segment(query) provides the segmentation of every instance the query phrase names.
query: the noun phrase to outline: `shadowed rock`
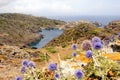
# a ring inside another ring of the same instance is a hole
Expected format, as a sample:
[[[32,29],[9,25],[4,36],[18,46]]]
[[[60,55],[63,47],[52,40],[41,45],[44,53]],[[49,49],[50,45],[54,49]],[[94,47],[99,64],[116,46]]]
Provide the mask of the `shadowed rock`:
[[[115,45],[111,45],[111,49],[112,48],[114,52],[120,52],[120,45],[119,45],[113,44]]]

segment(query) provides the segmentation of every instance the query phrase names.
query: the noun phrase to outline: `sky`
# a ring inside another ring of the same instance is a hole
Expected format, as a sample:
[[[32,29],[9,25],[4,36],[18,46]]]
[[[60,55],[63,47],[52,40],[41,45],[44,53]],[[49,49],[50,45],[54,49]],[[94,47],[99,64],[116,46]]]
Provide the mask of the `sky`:
[[[120,17],[120,0],[0,0],[0,13],[17,13],[30,14],[40,16],[62,16],[69,15],[67,16],[71,15],[73,16],[76,15],[119,15]]]

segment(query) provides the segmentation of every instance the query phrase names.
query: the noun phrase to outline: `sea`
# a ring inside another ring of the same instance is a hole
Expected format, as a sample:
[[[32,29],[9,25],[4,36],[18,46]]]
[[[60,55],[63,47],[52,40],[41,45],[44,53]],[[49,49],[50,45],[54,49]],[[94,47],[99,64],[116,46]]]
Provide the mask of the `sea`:
[[[92,22],[96,22],[100,23],[104,26],[109,24],[109,22],[116,20],[120,20],[120,16],[48,16],[47,18],[53,19],[60,20],[67,22],[76,21],[82,20],[86,20]]]

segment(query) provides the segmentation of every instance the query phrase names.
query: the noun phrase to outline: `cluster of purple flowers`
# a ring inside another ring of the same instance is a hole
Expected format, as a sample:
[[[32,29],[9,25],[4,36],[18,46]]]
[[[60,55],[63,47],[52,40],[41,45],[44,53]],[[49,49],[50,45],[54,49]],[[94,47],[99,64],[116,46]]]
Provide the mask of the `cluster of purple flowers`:
[[[107,45],[111,42],[114,42],[115,40],[115,36],[113,34],[110,38],[110,36],[105,39],[105,45]]]
[[[35,68],[36,66],[34,62],[32,61],[26,60],[26,59],[22,61],[21,73],[25,73],[28,67],[29,68]]]
[[[34,62],[32,61],[30,61],[26,59],[22,61],[22,66],[20,70],[21,73],[25,73],[27,70],[27,68],[35,68],[36,67]],[[21,76],[17,76],[15,80],[22,80],[22,77]]]
[[[72,47],[73,50],[77,50],[77,44],[73,44]],[[76,51],[75,53],[74,51],[72,54],[73,57],[76,57],[77,55]]]
[[[93,38],[92,39],[92,45],[95,50],[98,50],[102,48],[103,46],[103,42],[99,37],[95,37]]]

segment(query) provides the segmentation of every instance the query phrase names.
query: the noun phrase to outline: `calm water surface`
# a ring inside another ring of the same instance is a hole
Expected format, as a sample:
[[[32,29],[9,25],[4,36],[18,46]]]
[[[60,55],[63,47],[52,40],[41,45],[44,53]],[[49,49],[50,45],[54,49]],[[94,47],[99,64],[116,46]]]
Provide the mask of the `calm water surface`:
[[[30,45],[33,47],[40,48],[44,47],[48,42],[49,42],[56,37],[57,37],[63,33],[63,30],[55,29],[51,30],[47,30],[43,29],[42,32],[39,33],[42,34],[44,38],[40,40],[40,41],[35,44]]]

